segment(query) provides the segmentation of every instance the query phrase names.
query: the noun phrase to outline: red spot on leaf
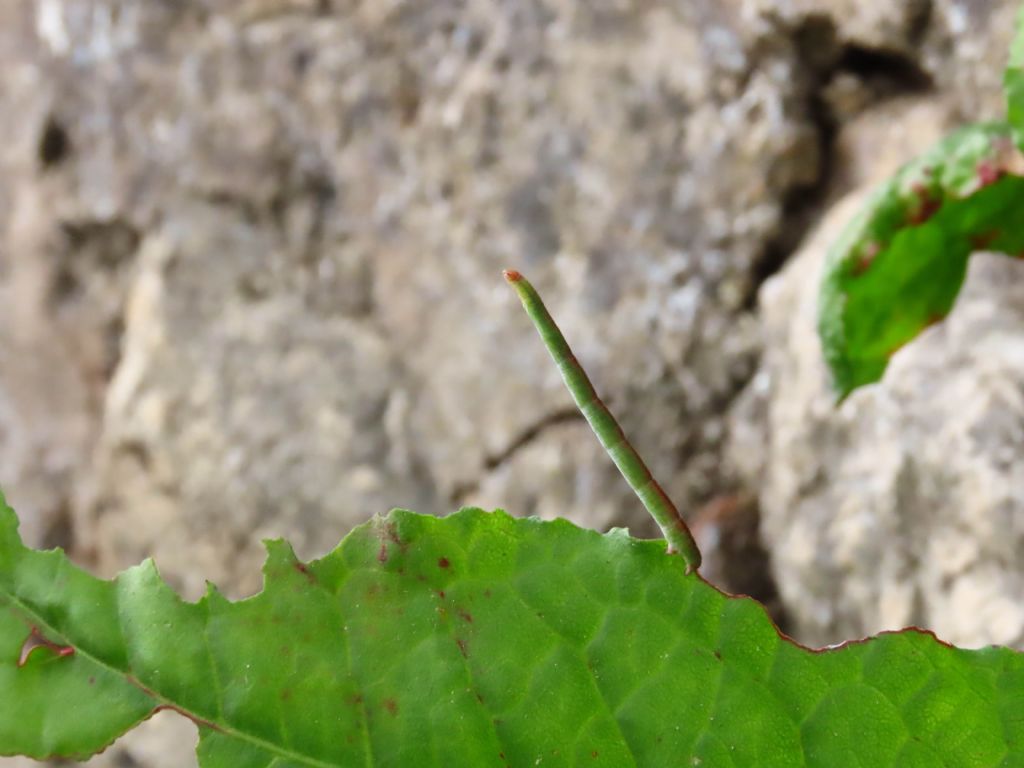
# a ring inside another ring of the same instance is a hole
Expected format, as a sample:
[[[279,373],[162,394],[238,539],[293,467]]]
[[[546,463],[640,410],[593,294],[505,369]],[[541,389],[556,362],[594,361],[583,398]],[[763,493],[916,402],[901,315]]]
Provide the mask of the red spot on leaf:
[[[398,712],[398,706],[397,701],[393,698],[388,698],[383,701],[383,705],[392,716],[396,716]]]
[[[397,546],[402,553],[406,552],[408,548],[408,544],[402,541],[398,535],[395,524],[392,522],[385,523],[377,521],[375,527],[375,534],[381,543],[377,558],[380,563],[386,563],[389,557],[388,544],[389,542]]]
[[[438,561],[438,567],[444,569],[448,569],[450,566],[450,561],[445,557],[441,557]]]
[[[714,650],[713,654],[717,660],[721,661],[722,659],[722,655],[720,651],[718,650]]]
[[[991,230],[970,236],[970,243],[975,250],[986,250],[991,244],[997,240],[1000,234],[999,230]]]
[[[986,159],[978,163],[975,170],[976,176],[981,187],[989,186],[999,180],[1003,176],[1004,171],[996,161],[992,159]]]
[[[408,546],[406,543],[402,541],[398,535],[396,527],[394,523],[389,523],[384,526],[384,531],[387,539],[404,549]]]
[[[908,216],[909,223],[916,225],[922,224],[930,219],[941,208],[942,202],[941,196],[937,195],[927,187],[919,182],[913,185],[912,191],[917,199],[917,205]]]
[[[467,611],[463,610],[459,610],[458,614],[462,619],[468,623],[472,623],[473,619],[472,615]]]
[[[863,245],[853,264],[852,270],[853,276],[859,276],[866,272],[871,266],[873,262],[882,249],[881,244],[876,241],[872,241]]]
[[[456,643],[462,656],[465,658],[468,658],[468,649],[467,644],[465,640],[461,638],[457,638]]]
[[[599,754],[597,750],[592,750],[590,754],[591,757],[595,759],[597,758]]]
[[[294,564],[294,568],[300,573],[304,575],[310,584],[315,584],[317,580],[315,576],[310,572],[308,566],[304,563],[297,561]]]
[[[61,657],[72,656],[75,652],[74,647],[69,645],[61,645],[48,639],[42,635],[38,628],[33,625],[29,635],[24,642],[19,657],[17,664],[19,668],[25,666],[33,652],[39,648],[46,648],[53,652],[56,656]]]
[[[446,598],[446,592],[442,590],[438,590],[437,594],[439,598],[444,599]]]

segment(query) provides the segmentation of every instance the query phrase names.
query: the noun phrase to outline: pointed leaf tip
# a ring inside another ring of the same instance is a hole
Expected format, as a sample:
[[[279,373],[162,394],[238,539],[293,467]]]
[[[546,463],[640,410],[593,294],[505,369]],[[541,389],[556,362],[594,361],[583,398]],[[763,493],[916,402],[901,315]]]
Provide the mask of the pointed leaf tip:
[[[505,269],[507,270],[503,270],[503,275],[508,282],[513,283],[518,282],[524,278],[521,273],[515,270]]]

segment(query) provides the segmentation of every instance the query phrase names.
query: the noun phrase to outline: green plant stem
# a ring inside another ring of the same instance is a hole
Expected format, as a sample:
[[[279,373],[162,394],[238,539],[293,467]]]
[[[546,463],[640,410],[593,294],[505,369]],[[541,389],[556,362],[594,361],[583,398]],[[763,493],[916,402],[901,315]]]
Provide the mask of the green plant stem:
[[[623,476],[661,529],[668,544],[668,552],[682,555],[688,574],[700,566],[701,556],[692,534],[676,508],[627,438],[617,421],[599,397],[591,382],[534,287],[516,270],[504,270],[504,276],[517,293],[523,306],[539,333],[543,342],[551,355],[578,407]]]

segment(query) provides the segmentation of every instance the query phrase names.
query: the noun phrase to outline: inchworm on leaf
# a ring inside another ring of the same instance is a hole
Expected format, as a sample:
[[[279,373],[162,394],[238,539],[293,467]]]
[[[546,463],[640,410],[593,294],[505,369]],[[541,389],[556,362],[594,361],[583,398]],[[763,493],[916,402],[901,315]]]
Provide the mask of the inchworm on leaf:
[[[578,407],[623,476],[660,527],[668,544],[668,553],[679,553],[683,559],[689,574],[700,566],[701,556],[691,533],[674,504],[654,478],[646,465],[626,437],[619,424],[598,396],[592,384],[533,286],[516,270],[504,270],[504,276],[517,293],[528,315],[534,324],[560,372]]]

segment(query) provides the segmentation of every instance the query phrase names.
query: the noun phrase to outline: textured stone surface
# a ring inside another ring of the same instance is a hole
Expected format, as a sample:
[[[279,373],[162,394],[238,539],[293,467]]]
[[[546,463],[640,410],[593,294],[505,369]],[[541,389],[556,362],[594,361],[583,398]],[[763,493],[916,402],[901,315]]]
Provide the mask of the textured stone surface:
[[[81,455],[79,470],[95,486],[86,502],[74,505],[76,547],[110,570],[154,550],[171,578],[193,595],[211,575],[233,591],[253,589],[258,536],[287,532],[308,555],[374,511],[400,504],[440,513],[457,503],[523,503],[520,513],[557,511],[594,524],[641,522],[639,511],[589,438],[561,440],[558,425],[569,398],[500,277],[501,266],[523,266],[543,289],[598,382],[685,507],[717,492],[722,409],[748,377],[756,355],[753,318],[745,311],[763,251],[780,230],[787,193],[814,184],[821,174],[822,136],[808,105],[818,70],[805,71],[790,31],[745,24],[730,8],[695,6],[689,16],[661,7],[468,3],[402,4],[344,11],[305,4],[123,6],[97,3],[24,5],[10,44],[23,47],[24,94],[36,120],[8,127],[20,142],[23,186],[49,209],[36,226],[46,238],[67,240],[24,256],[38,267],[45,292],[66,304],[67,327],[97,354],[91,450]],[[530,450],[547,446],[549,475],[539,474]],[[100,255],[96,268],[77,257],[89,247]]]
[[[208,577],[236,596],[258,588],[259,538],[286,535],[306,557],[330,548],[351,525],[393,505],[440,514],[464,502],[655,533],[584,426],[499,271],[519,267],[539,287],[629,434],[684,511],[745,492],[778,510],[787,496],[772,484],[785,454],[761,455],[777,393],[755,372],[762,342],[754,298],[762,279],[786,259],[830,200],[869,181],[955,120],[999,114],[999,79],[1014,2],[917,2],[591,2],[568,0],[334,2],[322,0],[157,3],[127,0],[11,0],[0,5],[0,378],[0,478],[33,543],[65,543],[79,560],[108,573],[152,553],[171,582],[193,597]],[[96,763],[182,766],[191,759],[157,747],[148,733]],[[861,609],[833,608],[846,624],[797,620],[809,639],[870,625]],[[791,584],[781,591],[798,617],[819,609],[819,596]],[[767,532],[774,543],[812,525],[774,514]],[[827,580],[829,598],[844,599],[831,574],[808,565],[792,570],[792,580]],[[770,331],[768,365],[793,346],[787,332]],[[821,412],[827,425],[848,417]]]

